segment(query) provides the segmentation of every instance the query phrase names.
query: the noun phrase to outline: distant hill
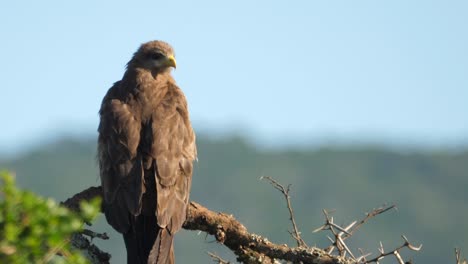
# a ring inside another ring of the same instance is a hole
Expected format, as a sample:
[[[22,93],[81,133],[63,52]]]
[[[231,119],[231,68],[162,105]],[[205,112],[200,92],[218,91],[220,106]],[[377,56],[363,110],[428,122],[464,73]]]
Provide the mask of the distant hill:
[[[270,150],[258,149],[239,137],[211,140],[207,136],[198,139],[199,161],[196,165],[191,198],[214,210],[232,213],[253,232],[263,235],[278,243],[293,243],[287,231],[290,227],[287,210],[280,194],[265,182],[258,180],[262,176],[271,176],[283,183],[292,183],[292,201],[298,223],[306,241],[311,245],[326,246],[327,242],[324,233],[312,234],[311,231],[323,223],[322,208],[336,209],[336,222],[345,224],[362,217],[364,212],[385,203],[397,203],[398,210],[376,218],[368,224],[351,239],[351,249],[359,247],[375,253],[380,240],[389,249],[400,244],[400,234],[405,234],[412,242],[424,244],[422,252],[413,257],[416,263],[454,263],[453,247],[460,246],[468,256],[468,151],[400,152],[368,147],[304,149]],[[62,139],[54,143],[33,149],[13,159],[0,161],[0,168],[7,168],[16,172],[19,185],[41,194],[63,200],[91,185],[99,185],[97,165],[95,160],[96,150],[95,139]],[[216,252],[231,260],[235,259],[227,250],[213,242],[213,238],[194,232],[182,231],[176,239],[176,257],[179,263],[211,263],[206,251]],[[106,225],[102,217],[95,229],[110,233],[112,240],[97,243],[113,255],[112,263],[125,263],[125,252],[122,239]]]

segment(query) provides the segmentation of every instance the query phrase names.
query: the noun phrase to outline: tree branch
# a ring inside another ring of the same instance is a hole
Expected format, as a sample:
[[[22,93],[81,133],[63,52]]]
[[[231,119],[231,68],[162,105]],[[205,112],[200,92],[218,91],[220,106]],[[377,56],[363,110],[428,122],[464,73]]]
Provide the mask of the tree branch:
[[[277,181],[269,176],[264,176],[266,177],[262,177],[259,179],[265,179],[276,189],[282,193],[286,201],[286,202],[290,217],[290,220],[292,224],[293,230],[293,232],[289,231],[290,235],[296,240],[298,248],[299,247],[307,247],[307,245],[303,239],[301,238],[299,230],[298,230],[293,211],[290,199],[290,195],[289,195],[291,184],[289,184],[286,188]]]
[[[456,264],[466,264],[468,263],[466,259],[464,259],[462,260],[461,254],[461,250],[459,248],[455,248]]]
[[[109,253],[103,251],[91,242],[93,238],[98,238],[106,240],[109,239],[106,233],[101,234],[94,232],[90,230],[84,229],[83,232],[74,234],[70,239],[70,243],[76,248],[84,252],[89,261],[93,264],[109,264],[111,256]],[[80,209],[80,202],[85,201],[89,201],[97,197],[102,197],[102,191],[101,187],[91,187],[77,194],[63,202],[61,204],[66,207],[73,211],[78,212]],[[91,239],[86,238],[85,235],[90,237]]]
[[[318,248],[312,247],[289,247],[286,245],[281,245],[270,242],[268,239],[252,233],[249,233],[245,226],[240,223],[233,216],[224,213],[214,212],[195,202],[191,202],[188,208],[186,221],[183,228],[189,230],[200,230],[214,236],[219,243],[223,244],[235,253],[238,261],[248,264],[255,263],[274,263],[275,259],[279,259],[296,263],[340,264],[352,264],[357,262],[353,260],[337,256],[333,256]],[[101,187],[91,187],[83,191],[66,200],[63,205],[73,210],[78,211],[80,202],[86,200],[90,200],[96,197],[102,197],[102,191]]]
[[[400,246],[394,249],[387,252],[386,253],[383,247],[383,245],[380,241],[380,245],[379,250],[380,254],[376,257],[370,260],[365,261],[365,263],[370,263],[374,262],[377,263],[386,256],[393,255],[394,255],[397,260],[399,264],[405,264],[399,252],[401,249],[406,248],[404,247],[411,249],[409,250],[417,251],[421,250],[422,246],[423,245],[416,246],[410,243],[407,238],[403,235],[402,234],[402,238],[403,238],[405,242]]]
[[[217,255],[213,253],[209,252],[206,253],[213,259],[213,261],[219,264],[231,264],[231,263],[223,259]]]

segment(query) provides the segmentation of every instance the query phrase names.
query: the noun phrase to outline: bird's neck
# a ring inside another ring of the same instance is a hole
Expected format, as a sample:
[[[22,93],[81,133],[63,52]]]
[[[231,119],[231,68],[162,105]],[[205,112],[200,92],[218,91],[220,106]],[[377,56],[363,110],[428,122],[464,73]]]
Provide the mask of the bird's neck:
[[[123,80],[125,83],[129,83],[127,87],[133,87],[137,89],[153,89],[158,87],[163,86],[169,82],[174,82],[169,70],[159,71],[160,72],[150,71],[146,69],[138,68],[129,68],[124,75]]]

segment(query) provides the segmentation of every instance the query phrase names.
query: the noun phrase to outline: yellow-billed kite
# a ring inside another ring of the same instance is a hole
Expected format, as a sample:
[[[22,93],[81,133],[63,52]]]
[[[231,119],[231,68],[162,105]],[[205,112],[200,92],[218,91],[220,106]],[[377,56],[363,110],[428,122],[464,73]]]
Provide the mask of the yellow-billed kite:
[[[127,65],[127,69],[122,79],[111,87],[104,98],[101,106],[98,145],[98,155],[100,167],[100,174],[104,196],[103,208],[108,223],[123,235],[127,250],[127,263],[152,263],[159,264],[174,263],[173,242],[174,235],[182,226],[185,221],[192,176],[192,164],[196,156],[195,135],[190,122],[186,99],[182,91],[176,84],[170,73],[171,67],[176,67],[173,49],[169,44],[161,41],[152,41],[141,45]]]

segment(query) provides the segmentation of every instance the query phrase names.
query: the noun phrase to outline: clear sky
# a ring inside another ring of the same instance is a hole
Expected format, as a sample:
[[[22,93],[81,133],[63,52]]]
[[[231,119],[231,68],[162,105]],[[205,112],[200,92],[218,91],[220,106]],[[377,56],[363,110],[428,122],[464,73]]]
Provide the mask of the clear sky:
[[[109,87],[123,75],[125,65],[140,43],[155,39],[165,40],[174,46],[178,63],[175,78],[188,97],[192,120],[199,130],[214,131],[247,130],[256,139],[286,142],[305,142],[314,138],[338,138],[354,141],[378,140],[428,144],[455,144],[468,141],[468,1],[374,1],[246,1],[153,1],[1,1],[0,6],[0,76],[1,80],[0,93],[0,151],[14,149],[62,133],[93,134],[98,124],[98,111],[101,99]]]

